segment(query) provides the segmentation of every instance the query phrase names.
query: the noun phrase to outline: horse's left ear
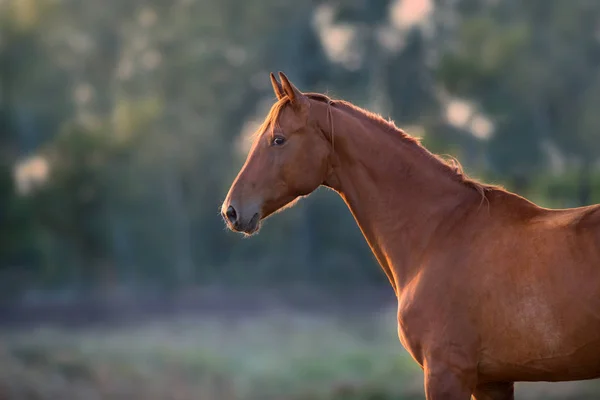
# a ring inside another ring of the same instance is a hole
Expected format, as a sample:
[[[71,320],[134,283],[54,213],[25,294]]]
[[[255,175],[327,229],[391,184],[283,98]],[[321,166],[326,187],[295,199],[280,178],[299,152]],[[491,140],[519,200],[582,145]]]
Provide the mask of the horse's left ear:
[[[287,77],[283,72],[279,72],[279,76],[282,84],[283,90],[290,100],[292,105],[298,107],[308,106],[309,102],[308,97],[303,94],[291,83]]]
[[[276,80],[275,76],[271,71],[270,76],[272,86],[278,100],[282,99],[286,95],[280,83]]]

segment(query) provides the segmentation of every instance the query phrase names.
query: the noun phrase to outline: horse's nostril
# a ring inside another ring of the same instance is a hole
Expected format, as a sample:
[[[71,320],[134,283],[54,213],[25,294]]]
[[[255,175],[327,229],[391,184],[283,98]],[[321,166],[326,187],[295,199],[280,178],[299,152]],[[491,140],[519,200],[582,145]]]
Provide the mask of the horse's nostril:
[[[235,223],[237,219],[237,214],[235,210],[232,206],[229,206],[227,210],[226,211],[226,216],[228,220],[232,223]]]

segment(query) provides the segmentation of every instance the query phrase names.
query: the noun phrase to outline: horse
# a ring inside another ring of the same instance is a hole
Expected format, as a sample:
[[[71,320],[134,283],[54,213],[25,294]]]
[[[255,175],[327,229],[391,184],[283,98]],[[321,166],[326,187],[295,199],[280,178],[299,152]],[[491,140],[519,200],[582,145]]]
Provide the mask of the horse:
[[[272,72],[270,78],[277,99],[255,136],[250,150],[222,205],[221,213],[230,230],[249,236],[258,232],[262,221],[323,185],[337,192],[345,202],[394,290],[397,300],[398,335],[401,343],[423,370],[425,395],[428,400],[489,400],[514,399],[514,382],[590,380],[600,376],[600,205],[566,209],[544,208],[499,186],[484,184],[467,176],[459,165],[430,152],[417,140],[398,128],[394,123],[343,100],[333,100],[324,94],[300,92],[281,71],[278,81]]]

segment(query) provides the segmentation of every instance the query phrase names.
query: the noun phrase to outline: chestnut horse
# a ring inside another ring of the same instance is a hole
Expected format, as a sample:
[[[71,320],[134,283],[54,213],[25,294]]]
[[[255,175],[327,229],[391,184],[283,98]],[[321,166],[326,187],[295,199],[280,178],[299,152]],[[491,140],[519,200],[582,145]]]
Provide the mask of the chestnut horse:
[[[514,399],[514,381],[571,381],[600,378],[600,206],[558,210],[542,208],[517,195],[497,187],[479,183],[466,177],[457,165],[444,162],[390,122],[343,101],[333,101],[325,95],[301,92],[280,72],[280,83],[270,74],[277,100],[258,132],[246,161],[222,205],[223,216],[230,229],[250,235],[258,231],[261,221],[323,185],[339,193],[351,211],[369,245],[392,285],[398,301],[398,334],[402,344],[423,369],[426,399]]]

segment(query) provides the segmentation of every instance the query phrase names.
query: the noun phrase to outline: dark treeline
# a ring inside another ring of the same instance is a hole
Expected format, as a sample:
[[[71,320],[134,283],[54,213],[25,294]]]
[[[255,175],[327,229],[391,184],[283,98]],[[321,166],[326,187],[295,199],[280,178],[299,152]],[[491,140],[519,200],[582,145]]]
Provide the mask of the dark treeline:
[[[0,294],[8,299],[32,289],[58,289],[75,293],[118,288],[172,288],[192,284],[263,285],[277,282],[334,285],[387,284],[346,207],[336,195],[324,189],[267,223],[260,235],[247,241],[225,230],[219,214],[220,204],[250,145],[247,137],[257,125],[274,99],[267,72],[283,70],[303,90],[325,92],[390,117],[434,152],[455,155],[471,175],[512,189],[546,206],[563,207],[600,202],[598,159],[600,152],[600,2],[580,0],[456,0],[452,1],[392,0],[316,1],[152,0],[85,2],[73,0],[5,0],[0,3]]]

